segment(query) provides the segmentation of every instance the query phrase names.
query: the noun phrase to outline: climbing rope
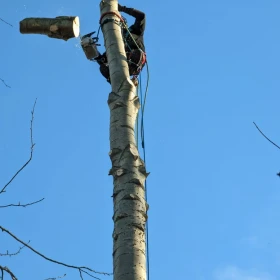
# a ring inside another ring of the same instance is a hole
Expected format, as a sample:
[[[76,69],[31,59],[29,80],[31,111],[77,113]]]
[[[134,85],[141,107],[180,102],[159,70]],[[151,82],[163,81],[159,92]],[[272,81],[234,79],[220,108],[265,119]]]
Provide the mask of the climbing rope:
[[[146,89],[144,94],[144,98],[143,99],[142,84],[142,80],[141,71],[139,77],[140,82],[139,85],[140,96],[141,112],[140,126],[141,144],[143,151],[143,158],[146,168],[147,163],[146,162],[146,150],[145,139],[144,118],[144,114],[148,89],[149,79],[149,74],[148,63],[147,65],[147,80]],[[150,271],[149,264],[150,266],[149,257],[149,226],[148,221],[147,219],[146,226],[146,248],[147,276],[147,280],[151,279],[150,278]],[[148,201],[148,187],[147,180],[145,180],[145,200]]]
[[[141,73],[140,71],[139,78],[139,84],[137,87],[137,94],[139,98],[139,91],[140,93],[140,103],[141,113],[140,126],[141,144],[143,151],[143,158],[146,168],[146,153],[145,138],[144,119],[144,115],[147,96],[149,84],[150,76],[147,58],[146,57],[147,77],[147,81],[144,96],[143,98],[142,85],[142,78]],[[150,266],[149,257],[149,226],[148,221],[147,219],[146,226],[146,254],[147,276],[147,280],[151,279],[150,278],[150,269],[149,264]],[[123,25],[132,39],[137,48],[146,56],[146,55],[143,51],[139,46],[132,35],[124,21]],[[145,180],[145,197],[146,203],[148,200],[148,191],[147,180]],[[138,126],[139,119],[137,115],[137,127],[136,125],[137,132],[136,137],[137,141],[137,148],[138,146],[138,139],[139,131],[138,133],[139,125]],[[125,42],[126,44],[126,39]]]
[[[136,145],[138,148],[139,140],[139,114],[137,114],[136,123],[136,133],[135,137],[136,141]],[[139,87],[137,87],[137,89],[136,93],[139,99]]]

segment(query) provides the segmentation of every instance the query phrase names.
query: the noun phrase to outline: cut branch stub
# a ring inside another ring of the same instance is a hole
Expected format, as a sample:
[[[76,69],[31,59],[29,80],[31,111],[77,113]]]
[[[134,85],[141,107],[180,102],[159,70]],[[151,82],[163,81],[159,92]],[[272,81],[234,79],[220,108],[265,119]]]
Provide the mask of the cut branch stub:
[[[61,16],[54,18],[26,18],[20,21],[20,32],[23,34],[39,34],[46,35],[51,38],[62,39],[66,41],[71,38],[78,37],[80,33],[79,17],[75,16]]]

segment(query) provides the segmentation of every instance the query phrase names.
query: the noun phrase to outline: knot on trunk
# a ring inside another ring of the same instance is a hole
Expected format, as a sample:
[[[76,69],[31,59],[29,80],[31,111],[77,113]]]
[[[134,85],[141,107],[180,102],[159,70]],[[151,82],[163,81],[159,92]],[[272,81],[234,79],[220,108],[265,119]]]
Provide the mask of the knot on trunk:
[[[118,93],[112,92],[109,94],[108,101],[107,102],[110,107],[110,104],[114,102],[120,98],[120,95],[116,94]]]
[[[118,154],[121,153],[121,149],[117,148],[114,148],[110,150],[109,155],[111,159]]]
[[[113,167],[113,168],[109,170],[109,174],[107,175],[113,175],[115,177],[120,177],[127,173],[127,170],[123,168],[119,168]]]
[[[146,179],[150,173],[151,172],[146,172],[146,168],[145,165],[141,165],[143,166],[139,166],[138,171],[139,169],[139,172],[143,174],[145,177]]]
[[[141,180],[137,178],[134,178],[130,180],[126,183],[131,183],[136,185],[142,188],[143,190],[144,188],[144,184]]]
[[[122,198],[125,200],[136,200],[141,201],[140,197],[134,194],[127,194]]]

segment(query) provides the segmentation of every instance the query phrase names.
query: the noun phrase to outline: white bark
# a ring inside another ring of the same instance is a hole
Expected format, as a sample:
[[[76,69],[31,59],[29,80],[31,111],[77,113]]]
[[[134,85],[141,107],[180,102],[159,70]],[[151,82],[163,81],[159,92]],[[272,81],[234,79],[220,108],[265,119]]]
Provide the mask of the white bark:
[[[139,100],[135,93],[136,89],[129,77],[129,73],[120,26],[113,22],[107,22],[102,28],[109,65],[112,90],[109,96],[108,103],[110,110],[110,150],[109,154],[112,162],[112,168],[108,174],[113,175],[114,187],[113,193],[114,207],[114,214],[113,219],[114,223],[113,242],[113,262],[114,280],[146,280],[145,228],[148,206],[145,200],[145,190],[144,186],[147,175],[144,163],[140,156],[136,145],[134,128],[139,107]],[[100,3],[101,16],[107,12],[114,12],[118,13],[118,2],[115,0],[105,0]],[[109,14],[103,18],[103,22],[107,18],[119,20],[117,16]]]

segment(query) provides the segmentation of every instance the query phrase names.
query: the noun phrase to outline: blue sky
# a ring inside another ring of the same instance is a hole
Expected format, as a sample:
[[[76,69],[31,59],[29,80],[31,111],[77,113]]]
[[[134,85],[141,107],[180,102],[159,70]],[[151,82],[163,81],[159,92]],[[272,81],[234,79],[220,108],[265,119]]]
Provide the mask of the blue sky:
[[[228,1],[214,0],[180,1],[158,5],[151,1],[124,1],[120,3],[129,7],[135,7],[147,12],[147,22],[145,40],[151,77],[145,115],[145,126],[148,177],[150,270],[150,279],[237,280],[280,280],[280,180],[275,174],[280,171],[278,150],[264,139],[252,124],[254,120],[273,141],[280,143],[280,137],[278,132],[280,76],[279,1]],[[100,74],[96,63],[87,61],[76,38],[66,42],[38,35],[23,35],[19,33],[19,21],[27,17],[54,17],[62,15],[75,15],[80,17],[82,35],[98,29],[99,1],[55,1],[14,0],[0,2],[0,17],[13,25],[12,27],[0,21],[0,28],[2,35],[0,76],[11,88],[0,82],[0,122],[1,134],[0,155],[1,185],[5,184],[13,174],[29,157],[29,138],[30,112],[37,97],[34,125],[35,152],[33,160],[0,198],[0,205],[19,202],[24,203],[43,198],[43,203],[24,209],[15,208],[1,209],[1,224],[47,256],[71,264],[89,266],[99,271],[112,272],[112,178],[107,175],[111,165],[109,158],[109,110],[107,104],[109,85]],[[0,259],[0,265],[8,265],[19,279],[43,279],[67,274],[67,279],[78,279],[78,273],[45,261],[24,248],[19,256]],[[0,238],[1,251],[16,251],[20,245],[2,232]],[[144,83],[146,79],[146,68],[143,74]],[[105,276],[101,279],[113,279]]]

